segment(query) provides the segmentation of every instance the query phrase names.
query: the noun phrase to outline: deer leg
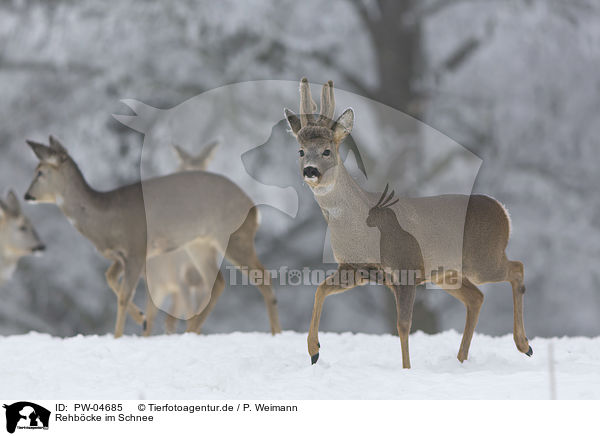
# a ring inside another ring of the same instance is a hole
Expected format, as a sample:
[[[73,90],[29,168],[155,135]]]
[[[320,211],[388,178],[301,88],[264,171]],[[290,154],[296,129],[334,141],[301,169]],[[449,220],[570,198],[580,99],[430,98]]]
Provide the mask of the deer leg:
[[[249,211],[245,221],[230,237],[225,256],[237,266],[247,266],[249,270],[261,271],[262,279],[256,285],[263,297],[268,313],[272,335],[281,332],[277,306],[277,302],[270,283],[270,276],[263,266],[260,262],[256,254],[254,244],[254,239],[258,226],[258,211],[256,207],[252,207]]]
[[[484,295],[478,288],[465,278],[463,278],[461,289],[444,289],[446,292],[460,301],[466,306],[466,320],[462,340],[457,357],[460,362],[462,362],[468,358],[468,354],[473,334],[478,321],[480,310],[484,300]]]
[[[525,291],[525,287],[523,281],[523,265],[521,262],[513,261],[508,261],[508,280],[511,284],[513,293],[513,302],[514,316],[513,335],[515,343],[519,351],[520,351],[528,356],[532,356],[533,352],[526,336],[523,317],[523,299]]]
[[[120,261],[114,261],[110,266],[105,273],[105,277],[110,288],[116,293],[118,293],[119,279],[123,272],[122,265]]]
[[[186,331],[191,332],[201,333],[201,329],[203,324],[206,320],[209,315],[214,308],[217,302],[225,287],[225,281],[222,274],[220,270],[218,270],[214,285],[213,286],[210,298],[208,305],[204,308],[200,314],[195,316],[188,321]]]
[[[144,324],[144,336],[149,336],[152,334],[154,322],[158,313],[159,309],[162,305],[166,294],[167,294],[166,290],[161,288],[156,289],[154,290],[158,291],[152,294],[149,287],[147,277],[145,277],[146,287],[147,300],[146,305],[146,321]]]
[[[166,334],[172,334],[176,333],[178,317],[181,316],[181,310],[182,306],[181,301],[181,297],[180,293],[172,293],[172,303],[171,308],[169,312],[166,316],[165,324]]]
[[[397,328],[401,343],[403,368],[410,368],[409,345],[409,337],[412,321],[412,314],[416,291],[416,285],[396,285],[391,287],[395,297],[397,312]]]
[[[264,302],[267,309],[272,336],[278,333],[281,333],[281,329],[277,306],[277,300],[270,284],[271,282],[271,277],[264,267],[258,260],[255,254],[254,256],[250,261],[249,270],[258,270],[263,272],[262,276],[263,278],[256,285],[263,297]]]
[[[155,304],[149,291],[147,292],[146,313],[146,322],[144,323],[144,327],[143,336],[149,336],[151,335],[155,319],[159,308]]]
[[[188,247],[188,253],[192,259],[199,277],[195,277],[187,275],[185,279],[189,296],[190,306],[191,310],[195,315],[187,321],[186,332],[194,332],[199,333],[203,324],[215,306],[225,286],[225,281],[219,268],[219,254],[217,250],[214,246],[199,245]],[[206,295],[208,290],[210,290],[210,295]],[[208,302],[205,301],[208,296]]]
[[[236,232],[231,236],[226,256],[236,265],[242,267],[246,267],[249,269],[242,268],[243,273],[247,275],[249,271],[261,271],[262,278],[255,285],[262,294],[268,314],[272,334],[280,333],[281,331],[277,307],[277,301],[270,283],[271,279],[269,274],[265,269],[258,259],[254,249],[253,240],[246,237],[248,235],[241,235]]]
[[[311,363],[314,364],[319,360],[320,343],[318,337],[320,319],[325,298],[330,295],[344,292],[365,283],[357,283],[353,280],[347,283],[342,281],[341,270],[339,267],[338,270],[329,276],[319,285],[315,294],[314,304],[308,337],[307,336],[308,351],[311,358]]]
[[[175,334],[177,331],[177,324],[178,318],[168,313],[166,314],[165,325],[165,330],[168,335]]]
[[[144,326],[146,323],[146,319],[144,315],[144,313],[136,304],[131,301],[128,305],[127,307],[127,311],[136,324]]]
[[[118,297],[119,294],[119,281],[123,272],[123,268],[120,261],[116,261],[106,270],[105,275],[106,279],[109,286]],[[134,321],[139,325],[145,324],[145,320],[144,313],[132,300],[128,305],[127,310],[130,315]]]
[[[117,297],[118,301],[118,308],[114,334],[115,338],[122,337],[125,325],[125,318],[127,307],[132,301],[137,283],[138,283],[143,266],[143,262],[133,262],[126,262],[124,266],[124,274],[122,279]]]

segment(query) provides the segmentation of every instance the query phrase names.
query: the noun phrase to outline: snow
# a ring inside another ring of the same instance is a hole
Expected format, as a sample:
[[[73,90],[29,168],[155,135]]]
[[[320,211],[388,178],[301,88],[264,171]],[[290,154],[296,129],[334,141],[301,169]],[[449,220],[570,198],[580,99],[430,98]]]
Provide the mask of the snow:
[[[462,336],[454,330],[432,335],[417,332],[410,336],[412,370],[402,370],[400,344],[397,336],[383,335],[321,333],[319,338],[322,347],[318,363],[311,367],[306,348],[306,333],[286,332],[274,337],[265,333],[240,333],[205,335],[190,334],[148,337],[128,336],[116,340],[110,336],[79,336],[63,338],[37,333],[0,338],[0,397],[36,399],[532,399],[548,399],[551,395],[548,351],[551,341],[553,345],[555,382],[557,399],[600,399],[600,338],[567,337],[550,339],[536,338],[530,341],[535,352],[531,359],[517,351],[511,336],[493,337],[476,334],[473,339],[469,360],[462,364],[455,358]]]

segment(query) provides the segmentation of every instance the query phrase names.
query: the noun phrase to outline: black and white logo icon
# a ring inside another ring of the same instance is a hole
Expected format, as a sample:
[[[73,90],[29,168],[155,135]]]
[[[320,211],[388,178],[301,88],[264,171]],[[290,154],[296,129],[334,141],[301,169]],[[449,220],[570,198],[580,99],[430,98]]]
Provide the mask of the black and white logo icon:
[[[10,433],[14,433],[16,429],[48,429],[50,416],[51,412],[45,408],[34,403],[22,401],[7,405],[2,405],[6,410],[6,430]]]

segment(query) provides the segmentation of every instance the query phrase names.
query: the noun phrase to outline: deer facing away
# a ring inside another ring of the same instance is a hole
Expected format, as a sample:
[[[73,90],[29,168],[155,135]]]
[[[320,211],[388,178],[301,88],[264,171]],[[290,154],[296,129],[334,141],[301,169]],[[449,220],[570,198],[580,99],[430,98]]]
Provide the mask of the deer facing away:
[[[225,282],[219,269],[218,254],[210,244],[204,244],[198,243],[194,248],[197,258],[201,263],[201,269],[197,268],[191,260],[187,252],[183,249],[149,259],[147,263],[146,276],[148,295],[146,311],[146,324],[144,330],[144,335],[149,335],[152,330],[154,320],[158,310],[166,298],[171,297],[171,306],[166,319],[166,333],[174,333],[178,319],[187,319],[187,331],[194,331],[200,333],[201,326],[214,307],[225,286]],[[213,141],[203,147],[201,152],[195,156],[190,154],[177,145],[172,146],[179,162],[177,172],[198,170],[205,171],[219,142]],[[209,286],[205,277],[216,277],[214,286]],[[203,308],[199,314],[198,308]]]
[[[22,211],[16,195],[10,190],[5,200],[0,199],[0,286],[9,279],[14,271],[20,258],[27,255],[43,251],[45,247],[31,223],[29,219],[24,215]]]
[[[423,257],[425,273],[423,281],[437,284],[466,306],[466,321],[462,340],[457,357],[461,362],[467,359],[469,347],[483,301],[483,295],[476,285],[485,283],[507,281],[512,285],[514,309],[513,335],[518,350],[528,355],[533,354],[523,326],[523,296],[525,292],[522,263],[508,260],[505,253],[510,231],[509,217],[503,206],[493,198],[483,195],[443,195],[417,198],[402,197],[390,206],[404,230],[417,239]],[[351,284],[339,279],[343,273],[354,272],[360,269],[382,270],[378,237],[372,233],[374,229],[366,224],[369,212],[381,194],[365,192],[347,172],[338,153],[341,142],[352,132],[355,114],[351,108],[347,109],[334,121],[335,102],[332,81],[322,87],[320,115],[315,116],[316,106],[312,100],[308,80],[304,77],[300,83],[300,111],[298,115],[286,108],[284,112],[292,133],[300,145],[300,170],[304,180],[313,192],[331,231],[331,245],[339,270],[318,286],[307,341],[311,363],[316,363],[319,357],[320,345],[318,338],[319,322],[325,297],[368,283],[368,278],[361,274]],[[415,294],[415,286],[387,284],[395,296],[397,308],[397,327],[401,342],[403,367],[410,368],[408,339],[412,321],[412,310]],[[458,282],[451,282],[443,271],[452,273]],[[438,266],[446,267],[440,274]]]
[[[254,237],[258,226],[256,207],[243,191],[228,179],[216,174],[200,171],[189,171],[151,179],[103,192],[96,191],[88,185],[77,165],[63,146],[51,135],[48,146],[32,141],[26,141],[40,161],[33,180],[24,198],[33,202],[56,204],[82,234],[91,241],[102,255],[113,262],[106,273],[107,283],[116,294],[118,302],[115,337],[122,337],[127,309],[137,323],[143,323],[143,314],[132,302],[136,284],[145,272],[146,260],[181,248],[185,249],[196,266],[200,267],[201,261],[194,251],[194,244],[201,243],[210,245],[236,265],[262,271],[268,277],[254,250]],[[257,286],[262,294],[268,311],[272,334],[280,331],[276,300],[268,279]],[[222,203],[222,199],[227,199],[226,207],[214,207]]]

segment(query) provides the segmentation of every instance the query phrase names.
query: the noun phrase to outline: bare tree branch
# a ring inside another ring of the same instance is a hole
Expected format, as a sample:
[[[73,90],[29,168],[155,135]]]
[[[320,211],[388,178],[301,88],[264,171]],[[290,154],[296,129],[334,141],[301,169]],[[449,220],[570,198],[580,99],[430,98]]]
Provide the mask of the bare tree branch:
[[[467,61],[471,57],[475,51],[480,45],[481,41],[473,37],[471,37],[465,41],[449,56],[446,59],[443,63],[443,68],[447,71],[454,71]]]

